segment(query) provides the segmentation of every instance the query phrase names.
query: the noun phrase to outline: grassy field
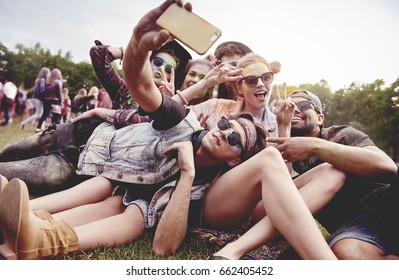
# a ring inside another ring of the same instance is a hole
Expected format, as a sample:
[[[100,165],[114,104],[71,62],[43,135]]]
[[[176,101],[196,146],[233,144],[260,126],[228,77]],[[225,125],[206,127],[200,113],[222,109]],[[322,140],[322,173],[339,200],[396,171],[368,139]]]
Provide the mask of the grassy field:
[[[145,232],[139,239],[123,246],[112,248],[102,248],[82,253],[71,254],[64,259],[83,260],[135,260],[155,260],[159,259],[190,260],[195,260],[204,259],[218,249],[206,241],[189,236],[185,241],[176,254],[166,258],[159,257],[153,254],[151,248],[153,232]],[[4,127],[0,127],[0,151],[9,145],[19,140],[29,136],[35,133],[35,127],[31,125],[26,126],[24,130],[20,130],[19,126],[21,118],[14,118],[13,122],[9,125]]]

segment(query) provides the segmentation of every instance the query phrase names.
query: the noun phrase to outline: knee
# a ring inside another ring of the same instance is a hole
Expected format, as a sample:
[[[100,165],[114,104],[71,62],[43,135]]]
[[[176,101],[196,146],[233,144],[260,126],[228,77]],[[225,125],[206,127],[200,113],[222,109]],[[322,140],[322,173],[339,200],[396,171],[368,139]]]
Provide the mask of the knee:
[[[98,176],[94,178],[89,180],[92,180],[92,184],[96,184],[97,186],[97,188],[95,190],[96,195],[103,198],[104,199],[111,196],[113,192],[113,187],[111,182],[106,178],[101,176]]]
[[[347,240],[342,240],[340,241],[339,241],[332,246],[331,249],[338,259],[345,260],[352,260],[357,259],[356,254],[357,254],[356,249],[357,246],[352,246],[354,245],[350,242],[347,242]]]
[[[257,159],[255,162],[260,166],[263,167],[280,162],[280,163],[284,163],[284,161],[280,152],[276,148],[272,147],[268,147],[264,149],[256,155]]]
[[[264,156],[271,157],[277,157],[282,159],[282,157],[280,151],[273,147],[266,147],[266,148],[262,150],[259,154],[263,154]]]
[[[122,196],[113,196],[104,200],[103,202],[106,209],[111,209],[116,213],[123,213],[125,209],[125,207],[122,202]]]
[[[365,241],[360,240],[351,238],[347,238],[341,240],[334,244],[331,248],[336,257],[341,260],[363,260],[378,259],[382,259],[384,255],[383,251],[376,246]]]
[[[337,193],[342,187],[344,185],[346,178],[347,177],[345,173],[337,169],[333,166],[327,163],[324,163],[320,165],[316,168],[320,168],[320,173],[319,175],[323,178],[330,178],[328,179],[330,182],[334,182],[334,184],[329,184],[331,187],[331,192]]]

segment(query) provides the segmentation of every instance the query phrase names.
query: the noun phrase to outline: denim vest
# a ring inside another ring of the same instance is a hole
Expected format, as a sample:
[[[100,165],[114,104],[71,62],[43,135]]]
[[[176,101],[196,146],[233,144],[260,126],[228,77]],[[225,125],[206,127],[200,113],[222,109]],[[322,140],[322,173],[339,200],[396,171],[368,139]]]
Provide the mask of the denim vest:
[[[176,159],[167,160],[163,154],[164,150],[176,142],[186,141],[190,141],[193,133],[203,129],[200,125],[195,114],[190,111],[184,119],[176,126],[167,130],[158,131],[153,128],[152,123],[141,123],[125,127],[117,130],[113,125],[106,123],[101,124],[94,130],[79,158],[77,173],[81,175],[101,176],[118,181],[143,185],[160,183],[166,180],[178,172],[179,168]]]

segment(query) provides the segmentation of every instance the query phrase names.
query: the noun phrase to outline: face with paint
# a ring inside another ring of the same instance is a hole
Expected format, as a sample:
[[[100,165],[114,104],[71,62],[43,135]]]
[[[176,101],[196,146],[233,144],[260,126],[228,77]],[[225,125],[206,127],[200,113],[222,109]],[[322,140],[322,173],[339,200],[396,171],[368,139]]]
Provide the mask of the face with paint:
[[[182,91],[197,83],[203,79],[206,75],[212,68],[213,67],[211,63],[209,61],[203,60],[198,59],[198,60],[191,61],[187,64],[188,70],[185,76],[183,83],[180,88],[181,92]],[[204,94],[206,93],[205,91]],[[201,97],[203,96],[198,96]]]
[[[317,112],[315,108],[314,104],[307,99],[302,97],[295,97],[291,100],[296,104],[294,115],[292,119],[291,126],[291,132],[292,136],[317,136],[320,132],[320,127],[323,123],[324,119],[324,115]],[[305,103],[298,104],[303,101]]]
[[[177,66],[177,62],[175,58],[170,54],[166,52],[160,52],[153,56],[150,61],[151,61],[151,66],[153,74],[153,79],[157,87],[162,86],[161,81],[163,81],[163,76],[166,76],[167,81],[170,81],[171,76],[171,72],[176,70]]]

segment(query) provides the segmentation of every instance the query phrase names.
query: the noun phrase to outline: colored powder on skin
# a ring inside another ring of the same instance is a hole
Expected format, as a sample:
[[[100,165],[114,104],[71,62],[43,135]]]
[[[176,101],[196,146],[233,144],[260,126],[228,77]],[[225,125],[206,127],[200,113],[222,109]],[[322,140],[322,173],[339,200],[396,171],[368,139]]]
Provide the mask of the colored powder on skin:
[[[308,122],[307,120],[306,124],[307,128],[310,128],[312,125],[313,127],[314,121],[310,120],[310,118],[311,112],[310,114],[309,110],[305,112],[307,117]]]

